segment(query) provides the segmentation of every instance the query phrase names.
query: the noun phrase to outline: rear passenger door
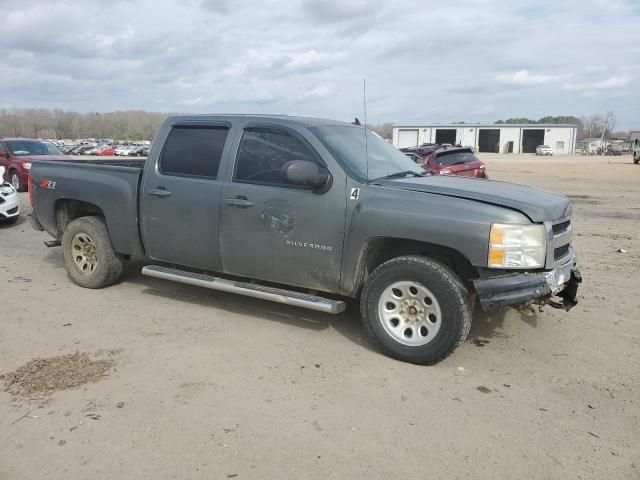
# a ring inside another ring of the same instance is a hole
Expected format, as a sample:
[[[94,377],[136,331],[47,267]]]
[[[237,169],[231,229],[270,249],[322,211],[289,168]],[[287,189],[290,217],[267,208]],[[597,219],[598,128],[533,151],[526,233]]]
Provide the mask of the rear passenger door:
[[[174,124],[167,135],[161,152],[154,153],[146,167],[140,194],[141,210],[141,231],[145,249],[151,258],[160,261],[215,271],[220,271],[222,267],[219,245],[219,202],[221,193],[220,166],[227,153],[230,125],[222,123]],[[159,160],[153,162],[155,154]]]

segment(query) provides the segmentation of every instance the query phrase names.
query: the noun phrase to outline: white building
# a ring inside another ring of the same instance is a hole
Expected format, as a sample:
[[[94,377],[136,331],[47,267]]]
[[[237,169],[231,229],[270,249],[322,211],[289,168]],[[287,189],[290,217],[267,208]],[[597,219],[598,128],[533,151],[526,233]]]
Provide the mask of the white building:
[[[427,143],[442,143],[456,144],[472,147],[481,152],[508,153],[535,153],[537,145],[549,145],[555,154],[575,154],[577,126],[571,125],[525,124],[433,124],[431,125],[394,125],[392,143],[399,148],[417,146]]]

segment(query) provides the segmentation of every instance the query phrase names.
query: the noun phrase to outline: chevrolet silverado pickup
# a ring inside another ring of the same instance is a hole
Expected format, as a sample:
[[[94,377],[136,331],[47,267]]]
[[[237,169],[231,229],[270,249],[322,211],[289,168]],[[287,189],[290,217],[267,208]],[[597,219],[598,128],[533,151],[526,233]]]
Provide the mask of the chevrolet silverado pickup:
[[[100,288],[118,281],[127,258],[145,258],[144,275],[335,314],[345,310],[347,299],[358,299],[364,329],[383,352],[395,358],[419,364],[435,363],[450,354],[468,335],[475,301],[485,310],[548,305],[568,310],[575,305],[580,275],[572,245],[571,207],[566,197],[519,185],[480,179],[429,174],[388,143],[358,125],[311,118],[257,115],[170,116],[158,132],[146,161],[34,162],[30,174],[34,226],[51,234],[50,246],[61,246],[69,277],[81,287]]]

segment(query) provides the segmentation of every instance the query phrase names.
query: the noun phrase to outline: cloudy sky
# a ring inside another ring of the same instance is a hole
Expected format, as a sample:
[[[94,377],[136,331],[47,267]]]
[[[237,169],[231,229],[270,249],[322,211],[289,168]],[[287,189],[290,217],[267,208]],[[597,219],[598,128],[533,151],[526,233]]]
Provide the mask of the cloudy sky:
[[[54,107],[84,112],[143,109],[155,111],[285,113],[348,119],[362,115],[362,78],[366,78],[369,121],[417,122],[488,121],[511,117],[573,114],[580,116],[612,109],[620,129],[640,128],[640,0],[459,0],[453,1],[393,0],[0,0],[0,107]]]

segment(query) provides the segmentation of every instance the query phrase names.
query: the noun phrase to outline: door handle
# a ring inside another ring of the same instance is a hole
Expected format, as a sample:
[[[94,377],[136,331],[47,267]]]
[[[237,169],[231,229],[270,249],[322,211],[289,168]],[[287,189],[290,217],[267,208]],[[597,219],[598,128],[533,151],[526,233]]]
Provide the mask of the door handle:
[[[254,205],[253,202],[249,201],[246,196],[236,196],[238,197],[230,198],[226,198],[225,201],[226,204],[239,208],[246,208],[250,207]]]
[[[158,198],[166,197],[171,195],[171,192],[167,190],[163,187],[160,187],[156,188],[152,188],[147,191],[148,194],[153,196],[160,197]]]

